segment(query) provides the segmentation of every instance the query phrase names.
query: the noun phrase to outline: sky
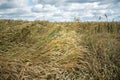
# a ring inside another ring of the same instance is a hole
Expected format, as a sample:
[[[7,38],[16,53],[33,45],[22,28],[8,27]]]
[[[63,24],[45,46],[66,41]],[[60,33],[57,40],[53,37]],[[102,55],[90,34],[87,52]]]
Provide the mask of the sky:
[[[107,20],[105,15],[107,15],[108,20],[111,21],[114,19],[116,21],[120,21],[120,0],[0,0],[0,19],[14,19],[31,20],[40,20],[57,21],[74,21],[74,18],[77,18],[81,20],[82,21],[105,21]],[[99,18],[100,16],[101,18],[101,19]]]

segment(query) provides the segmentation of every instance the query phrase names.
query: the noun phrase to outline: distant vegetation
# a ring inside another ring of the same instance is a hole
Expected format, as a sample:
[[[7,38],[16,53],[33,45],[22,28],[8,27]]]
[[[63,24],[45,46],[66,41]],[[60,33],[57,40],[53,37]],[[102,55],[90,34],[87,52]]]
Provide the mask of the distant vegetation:
[[[0,20],[0,80],[119,80],[120,78],[120,22],[80,22],[77,18],[75,22],[59,22],[37,21],[33,21],[11,20]]]

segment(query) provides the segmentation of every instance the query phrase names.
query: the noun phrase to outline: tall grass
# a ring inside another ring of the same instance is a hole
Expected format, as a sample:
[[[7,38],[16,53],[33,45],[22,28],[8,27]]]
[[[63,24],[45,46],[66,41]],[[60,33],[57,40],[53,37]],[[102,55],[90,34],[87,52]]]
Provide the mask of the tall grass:
[[[120,22],[59,22],[37,21],[33,21],[11,20],[0,20],[0,80],[119,80],[120,78],[120,34]]]

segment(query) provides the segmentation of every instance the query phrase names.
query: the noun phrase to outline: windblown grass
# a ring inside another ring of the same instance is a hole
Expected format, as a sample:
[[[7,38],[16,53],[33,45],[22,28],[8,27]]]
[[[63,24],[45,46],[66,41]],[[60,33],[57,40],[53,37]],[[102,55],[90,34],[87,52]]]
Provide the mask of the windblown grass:
[[[11,20],[0,20],[0,80],[119,80],[120,78],[120,34],[120,23],[118,22],[59,22],[37,21],[29,21],[15,20],[17,21]]]

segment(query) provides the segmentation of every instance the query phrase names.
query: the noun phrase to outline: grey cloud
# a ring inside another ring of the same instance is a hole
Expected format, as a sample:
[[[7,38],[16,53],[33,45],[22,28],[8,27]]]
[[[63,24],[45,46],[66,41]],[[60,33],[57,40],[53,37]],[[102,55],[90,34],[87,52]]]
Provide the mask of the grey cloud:
[[[84,3],[89,2],[87,3],[93,2],[97,2],[99,0],[66,0],[66,2],[71,3]]]
[[[0,9],[8,9],[16,7],[18,5],[14,4],[15,3],[11,0],[4,0],[6,1],[2,1],[0,4]]]
[[[55,0],[33,0],[33,2],[35,2],[37,4],[50,4],[54,5],[58,4],[56,5],[60,4],[60,5],[64,4],[68,3],[66,4],[73,3],[88,3],[99,2],[101,4],[116,3],[120,2],[120,0],[59,0],[61,1]]]
[[[52,17],[48,18],[50,20],[55,21],[55,20],[57,21],[65,19],[68,20],[69,18],[69,20],[76,16],[82,17],[81,18],[81,20],[97,20],[99,16],[104,16],[104,14],[106,14],[112,18],[119,18],[115,16],[120,16],[118,15],[120,11],[119,9],[120,5],[119,7],[120,3],[119,5],[120,0],[59,0],[61,1],[55,0],[36,0],[37,5],[38,4],[42,4],[43,6],[47,4],[51,5],[51,6],[53,5],[58,8],[61,12],[60,13],[56,13],[53,11],[52,10],[53,14]],[[44,7],[40,8],[37,8],[39,9],[33,7],[32,10],[34,12],[39,13],[37,14],[42,13],[51,13],[50,9],[51,9],[50,7],[46,8],[49,10],[44,10]],[[75,5],[72,8],[73,3]],[[77,5],[75,4],[74,3],[77,3]]]
[[[23,6],[27,5],[27,1],[29,0],[0,0],[0,10],[2,10],[14,8],[25,7]]]
[[[58,0],[53,0],[55,1],[51,0],[38,0],[39,3],[48,4],[54,4],[58,2]]]
[[[116,3],[120,2],[120,0],[67,0],[64,2],[73,3],[88,3],[99,2],[103,4],[103,3],[107,4],[108,3]]]
[[[119,19],[120,17],[120,8],[119,10],[120,4],[120,0],[32,0],[33,2],[33,3],[30,7],[23,1],[27,1],[25,0],[4,0],[0,0],[0,18],[8,18],[25,19],[31,19],[29,20],[38,19],[43,19],[45,15],[45,19],[47,19],[51,21],[66,21],[73,20],[73,18],[77,16],[81,18],[81,20],[98,20],[99,15],[100,16],[104,16],[104,14],[106,14],[111,18]],[[25,6],[19,4],[22,1],[22,4],[26,4],[25,5],[30,8],[27,8],[25,10]]]
[[[63,17],[63,14],[56,13],[52,15],[55,17]]]
[[[1,14],[0,18],[11,18],[9,19],[14,18],[18,18],[18,19],[22,16],[20,15],[26,14],[30,12],[29,8],[26,8],[28,7],[24,5],[27,5],[27,1],[25,0],[0,0],[0,16]],[[24,7],[24,8],[23,9],[23,7]]]
[[[0,9],[4,9],[13,8],[14,6],[15,5],[11,5],[9,4],[5,3],[0,5]]]
[[[31,0],[34,2],[32,3],[39,4],[55,4],[59,2],[58,0]]]

